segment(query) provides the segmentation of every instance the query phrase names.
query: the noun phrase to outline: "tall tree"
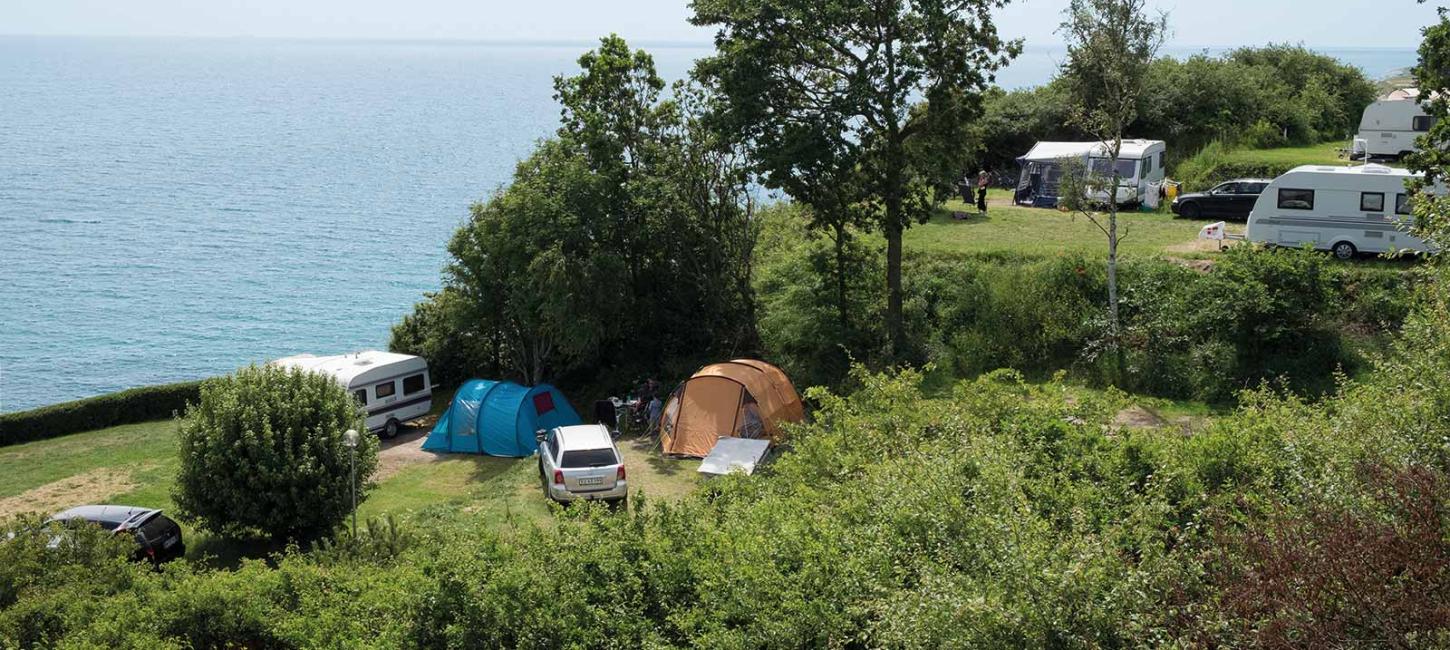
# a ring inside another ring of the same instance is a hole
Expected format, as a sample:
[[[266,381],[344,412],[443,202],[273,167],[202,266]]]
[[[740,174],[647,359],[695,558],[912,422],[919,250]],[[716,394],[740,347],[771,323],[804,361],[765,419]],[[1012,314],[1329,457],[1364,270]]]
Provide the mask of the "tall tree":
[[[1427,114],[1434,118],[1431,128],[1416,140],[1417,150],[1407,161],[1410,169],[1424,174],[1423,180],[1412,182],[1412,208],[1415,218],[1415,235],[1442,248],[1450,243],[1450,196],[1417,191],[1450,181],[1450,14],[1445,7],[1439,7],[1439,21],[1423,29],[1423,40],[1419,48],[1419,59],[1412,72]]]
[[[695,76],[718,96],[716,126],[746,141],[766,185],[799,194],[799,198],[823,206],[834,200],[814,194],[849,169],[863,201],[850,200],[883,232],[886,240],[888,305],[886,323],[896,355],[904,348],[901,265],[903,232],[913,220],[924,221],[959,171],[938,156],[940,148],[915,145],[926,138],[964,143],[968,122],[979,108],[980,96],[996,71],[1020,51],[1020,42],[1001,40],[990,15],[1004,0],[694,0],[692,23],[716,28],[716,54],[697,63]],[[816,209],[814,213],[831,224],[850,220],[849,211]]]
[[[1107,240],[1108,340],[1121,373],[1119,298],[1117,275],[1118,246],[1126,231],[1119,231],[1117,193],[1122,174],[1117,164],[1126,130],[1136,119],[1138,102],[1146,83],[1150,65],[1165,40],[1167,29],[1166,14],[1148,12],[1145,0],[1072,0],[1059,30],[1066,40],[1067,57],[1059,75],[1068,92],[1071,120],[1101,143],[1103,163],[1089,165],[1082,185],[1065,184],[1062,192],[1071,205],[1075,204],[1102,231]],[[1096,214],[1093,209],[1093,200],[1100,200],[1107,215]]]

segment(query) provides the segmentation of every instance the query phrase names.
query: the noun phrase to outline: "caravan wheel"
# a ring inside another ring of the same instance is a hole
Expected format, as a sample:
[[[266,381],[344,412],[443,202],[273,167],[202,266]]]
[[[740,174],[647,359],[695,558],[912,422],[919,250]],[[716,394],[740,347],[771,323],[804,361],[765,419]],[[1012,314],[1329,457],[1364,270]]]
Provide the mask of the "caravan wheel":
[[[1342,241],[1335,244],[1331,249],[1334,256],[1340,260],[1352,260],[1358,251],[1352,243],[1346,241]]]
[[[381,437],[386,440],[390,440],[394,438],[398,435],[400,424],[396,419],[389,419],[385,425]]]

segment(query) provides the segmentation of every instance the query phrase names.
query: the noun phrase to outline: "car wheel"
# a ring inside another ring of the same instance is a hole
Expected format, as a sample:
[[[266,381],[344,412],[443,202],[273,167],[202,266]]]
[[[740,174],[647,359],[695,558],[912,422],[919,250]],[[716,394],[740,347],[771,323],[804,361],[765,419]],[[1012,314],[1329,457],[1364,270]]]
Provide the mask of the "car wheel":
[[[395,419],[389,419],[386,424],[382,432],[382,438],[386,440],[390,440],[394,438],[398,435],[400,428],[400,423]]]
[[[1179,215],[1189,219],[1197,219],[1201,217],[1202,211],[1198,203],[1194,202],[1188,202],[1180,206]]]
[[[1333,245],[1332,252],[1335,257],[1340,260],[1352,260],[1358,251],[1352,243],[1346,241],[1342,241]]]

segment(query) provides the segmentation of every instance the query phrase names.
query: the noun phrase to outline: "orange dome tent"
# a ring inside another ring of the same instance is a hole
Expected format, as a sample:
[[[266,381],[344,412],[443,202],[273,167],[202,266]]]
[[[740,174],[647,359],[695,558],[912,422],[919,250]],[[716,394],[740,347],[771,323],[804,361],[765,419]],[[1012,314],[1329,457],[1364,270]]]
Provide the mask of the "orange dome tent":
[[[767,438],[774,439],[780,434],[780,422],[800,422],[803,418],[803,408],[799,396],[787,376],[776,366],[758,360],[739,359],[703,367],[673,391],[663,409],[659,426],[662,450],[666,454],[700,457],[707,456],[720,437]]]

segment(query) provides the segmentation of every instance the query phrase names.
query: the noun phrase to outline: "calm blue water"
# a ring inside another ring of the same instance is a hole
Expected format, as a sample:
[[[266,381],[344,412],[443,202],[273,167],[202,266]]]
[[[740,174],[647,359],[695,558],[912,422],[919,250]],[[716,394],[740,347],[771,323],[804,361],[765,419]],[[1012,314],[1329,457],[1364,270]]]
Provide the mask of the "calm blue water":
[[[438,288],[447,237],[467,217],[467,207],[507,180],[515,162],[557,127],[551,77],[574,69],[574,60],[588,45],[527,46],[482,44],[0,37],[0,393],[0,413],[134,386],[214,375],[247,363],[300,352],[332,353],[386,345],[389,329],[425,292]],[[1034,49],[998,79],[1010,88],[1041,83],[1050,76],[1061,53]],[[1357,50],[1339,54],[1377,76],[1413,63],[1413,51]],[[706,48],[650,46],[663,75],[677,79]]]

